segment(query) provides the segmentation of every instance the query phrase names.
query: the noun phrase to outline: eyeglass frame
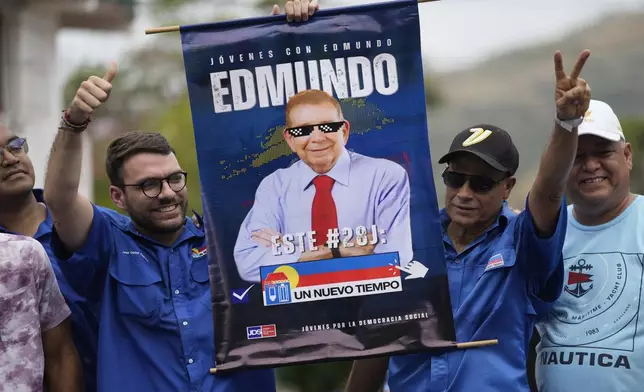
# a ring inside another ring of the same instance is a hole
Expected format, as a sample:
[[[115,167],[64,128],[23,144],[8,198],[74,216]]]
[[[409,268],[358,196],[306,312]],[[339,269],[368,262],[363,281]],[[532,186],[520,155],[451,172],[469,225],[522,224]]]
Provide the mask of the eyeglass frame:
[[[183,190],[187,185],[188,173],[184,171],[180,171],[173,173],[164,178],[148,178],[143,180],[136,184],[122,184],[122,187],[135,187],[142,191],[143,194],[149,198],[156,198],[161,194],[163,190],[163,186],[164,182],[167,183],[171,190],[177,193]],[[157,185],[158,192],[154,196],[150,196],[143,188],[145,183],[150,181],[158,181],[158,187]],[[171,177],[178,174],[183,175],[184,181],[183,186],[178,189],[174,189],[169,180]]]
[[[18,158],[24,155],[28,154],[29,148],[28,143],[26,138],[15,136],[10,139],[6,145],[0,147],[0,164],[4,163],[4,151],[6,151],[12,155],[13,157]],[[21,152],[18,153],[18,155],[7,148],[11,145],[12,142],[18,141],[22,139],[23,143],[20,147]]]

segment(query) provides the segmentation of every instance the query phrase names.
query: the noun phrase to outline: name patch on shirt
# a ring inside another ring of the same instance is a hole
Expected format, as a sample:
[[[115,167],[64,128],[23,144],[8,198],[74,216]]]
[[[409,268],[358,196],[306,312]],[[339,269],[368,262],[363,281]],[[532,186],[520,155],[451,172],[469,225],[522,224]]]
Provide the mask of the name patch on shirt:
[[[492,256],[488,262],[486,267],[485,270],[486,271],[504,266],[504,260],[502,255],[501,254],[497,254],[493,256]]]
[[[207,245],[205,245],[200,248],[193,248],[192,251],[192,259],[199,259],[206,256],[207,254]]]

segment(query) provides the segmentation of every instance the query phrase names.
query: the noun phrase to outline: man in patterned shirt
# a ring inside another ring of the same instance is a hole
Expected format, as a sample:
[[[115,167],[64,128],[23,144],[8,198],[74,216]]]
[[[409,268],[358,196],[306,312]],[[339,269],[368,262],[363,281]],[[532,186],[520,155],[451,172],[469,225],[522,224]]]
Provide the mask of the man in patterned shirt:
[[[48,256],[60,289],[71,311],[72,338],[81,361],[85,392],[96,392],[96,348],[98,341],[98,326],[99,300],[88,296],[88,289],[101,283],[87,278],[91,270],[75,268],[72,272],[59,262],[59,242],[53,228],[53,221],[44,200],[43,190],[35,188],[36,174],[29,156],[29,145],[26,139],[17,135],[0,122],[0,233],[29,236],[37,240],[44,248]],[[70,257],[65,253],[64,258]]]
[[[0,392],[42,392],[46,386],[48,392],[81,392],[82,379],[79,359],[71,338],[70,311],[59,289],[48,257],[42,245],[37,241],[28,237],[0,233]]]

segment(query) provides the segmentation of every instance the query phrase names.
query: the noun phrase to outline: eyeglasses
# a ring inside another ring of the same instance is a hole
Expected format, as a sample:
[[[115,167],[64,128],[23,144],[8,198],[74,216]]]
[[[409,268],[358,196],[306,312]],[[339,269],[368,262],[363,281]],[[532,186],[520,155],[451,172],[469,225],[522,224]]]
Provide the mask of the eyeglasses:
[[[322,133],[332,133],[336,132],[340,130],[344,124],[343,120],[341,122],[332,122],[317,124],[288,128],[286,130],[291,136],[296,137],[309,136],[313,131],[316,125]]]
[[[160,179],[154,178],[148,179],[137,184],[124,184],[125,187],[138,187],[148,198],[156,198],[162,191],[164,182],[167,182],[168,186],[175,192],[179,192],[184,189],[187,183],[187,172],[177,172],[165,178]]]
[[[0,148],[0,164],[4,162],[4,151],[11,153],[15,157],[19,157],[24,155],[28,153],[28,146],[26,138],[14,138],[6,145]]]
[[[446,170],[442,174],[444,184],[448,187],[458,189],[462,187],[465,183],[469,181],[469,186],[472,191],[476,193],[482,194],[490,192],[493,188],[505,179],[506,177],[499,180],[495,180],[485,176],[474,175],[470,175]]]

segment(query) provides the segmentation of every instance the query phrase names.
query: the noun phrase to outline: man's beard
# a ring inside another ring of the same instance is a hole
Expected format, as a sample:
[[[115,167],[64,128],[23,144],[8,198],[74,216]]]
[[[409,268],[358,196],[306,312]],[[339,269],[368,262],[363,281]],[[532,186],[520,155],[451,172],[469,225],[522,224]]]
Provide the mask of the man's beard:
[[[134,224],[141,229],[150,234],[159,234],[163,235],[175,233],[182,229],[185,223],[188,201],[184,201],[177,206],[181,209],[181,221],[171,225],[165,224],[159,224],[157,220],[151,218],[149,210],[143,213],[136,210],[129,210],[128,213]],[[161,205],[162,206],[173,203],[166,203]]]

